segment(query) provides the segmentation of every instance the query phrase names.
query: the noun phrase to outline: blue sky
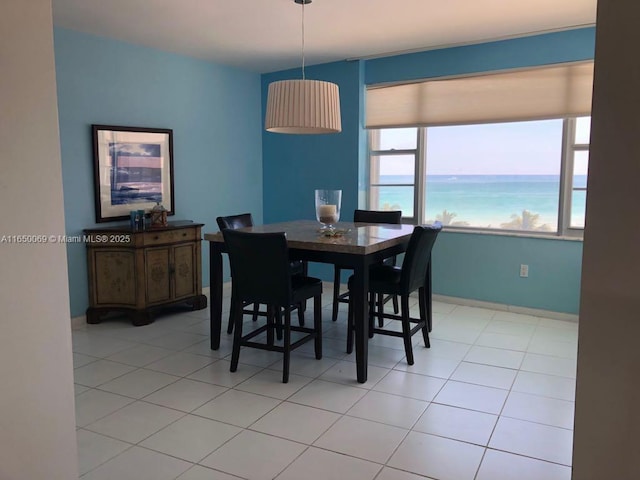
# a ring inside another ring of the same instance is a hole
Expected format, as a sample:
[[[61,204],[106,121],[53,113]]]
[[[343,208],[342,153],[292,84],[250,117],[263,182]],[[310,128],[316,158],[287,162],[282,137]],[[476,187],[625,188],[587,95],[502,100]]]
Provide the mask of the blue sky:
[[[429,128],[427,134],[427,173],[433,175],[499,175],[558,175],[560,170],[560,160],[562,145],[562,120],[545,120],[532,122],[514,122],[510,123]],[[380,147],[415,148],[415,129],[397,129],[384,131]],[[387,160],[381,166],[381,175],[403,175],[412,174],[411,162]],[[588,137],[588,121],[578,123],[578,137]],[[577,162],[575,174],[586,174],[586,162]]]

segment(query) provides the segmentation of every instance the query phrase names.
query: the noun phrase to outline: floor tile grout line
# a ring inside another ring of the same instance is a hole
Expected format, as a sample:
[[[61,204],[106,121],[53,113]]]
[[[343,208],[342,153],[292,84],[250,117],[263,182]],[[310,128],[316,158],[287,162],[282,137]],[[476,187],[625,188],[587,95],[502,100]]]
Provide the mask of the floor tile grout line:
[[[109,458],[105,460],[99,464],[91,468],[78,477],[81,478],[86,476],[89,473],[95,470],[106,463],[121,455],[135,447],[137,445],[126,442],[122,441],[124,440],[114,439],[128,444],[128,447],[124,450]],[[104,436],[113,439],[113,437],[111,437],[88,430],[86,430],[92,433]]]
[[[484,363],[476,363],[481,365],[485,365],[492,366],[498,368],[503,368],[517,371],[516,375],[511,383],[509,390],[508,388],[509,395],[513,392],[521,393],[525,395],[529,395],[552,399],[562,401],[570,401],[563,398],[557,398],[552,396],[542,395],[535,393],[526,392],[521,392],[514,390],[514,386],[520,372],[530,373],[534,375],[539,375],[557,378],[562,378],[572,380],[572,378],[557,374],[547,373],[543,371],[523,370],[522,368],[524,360],[528,354],[554,358],[556,359],[571,360],[566,358],[555,355],[549,355],[545,353],[530,352],[528,349],[531,342],[534,337],[532,335],[527,346],[527,351],[523,352],[524,354],[517,368],[507,368],[503,366],[491,365]],[[387,371],[383,377],[369,388],[362,388],[368,392],[374,392],[385,393],[390,395],[394,395],[403,398],[407,398],[411,399],[416,397],[408,397],[405,395],[396,395],[390,392],[381,392],[374,389],[376,385],[392,372],[404,372],[405,374],[420,375],[426,377],[436,378],[443,381],[442,386],[434,396],[434,399],[444,387],[448,381],[451,381],[451,377],[453,373],[448,378],[436,377],[429,375],[425,375],[420,373],[397,369],[402,363],[402,359],[392,366],[388,365],[380,365],[379,368],[383,368],[387,370]],[[213,398],[203,403],[203,405],[214,399],[218,396],[223,394],[231,389],[238,391],[244,391],[239,389],[238,387],[250,378],[266,370],[276,371],[278,370],[270,368],[279,361],[276,361],[271,364],[267,365],[252,365],[258,368],[255,373],[246,379],[242,382],[231,387],[225,385],[220,387],[228,389],[214,396]],[[220,386],[213,383],[208,382],[191,378],[188,377],[198,371],[217,362],[222,359],[226,359],[228,356],[220,358],[216,358],[203,354],[202,356],[211,359],[211,363],[207,365],[188,374],[184,375],[174,376],[178,377],[175,381],[157,390],[156,391],[160,390],[181,380],[181,379],[185,379],[198,382],[205,384]],[[321,380],[327,382],[334,383],[337,385],[356,386],[346,384],[338,379],[321,379],[320,377],[333,367],[329,366],[326,370],[317,374],[314,376],[308,376],[304,375],[309,381],[307,385],[315,380]],[[144,370],[157,372],[172,375],[174,375],[160,370],[155,370],[148,368],[144,368],[154,362],[140,366],[137,365],[133,366],[125,363],[124,365],[130,366],[134,368],[131,372],[127,372],[126,374],[135,372],[139,370]],[[312,444],[319,438],[327,432],[336,422],[345,417],[359,418],[349,414],[347,409],[347,412],[338,414],[341,415],[337,418],[335,422],[316,438]],[[432,403],[438,404],[436,402],[427,402],[427,405],[420,416],[418,418],[408,430],[404,438],[412,431],[416,431],[417,432],[414,428],[419,419],[427,410]],[[538,424],[555,428],[563,429],[563,427],[560,427],[543,423],[535,422],[528,420],[520,419],[516,419],[516,420],[534,424]],[[517,456],[538,460],[549,463],[556,464],[555,462],[549,462],[548,460],[540,459],[533,457],[529,457],[526,455],[519,454],[512,452],[507,452]],[[154,391],[141,398],[134,398],[123,395],[116,393],[114,394],[117,395],[122,396],[133,401],[144,401],[144,398],[156,392]],[[305,386],[301,386],[297,391],[290,394],[284,399],[280,398],[275,398],[281,402],[277,405],[281,405],[283,401],[287,401]],[[174,355],[177,352],[182,352],[193,347],[195,345],[202,342],[200,341],[185,347],[180,350],[173,351],[172,353],[166,356]],[[141,345],[147,345],[144,341],[140,342],[131,341],[131,340],[114,337],[118,340],[128,341],[135,344],[132,348]],[[499,387],[485,385],[469,382],[460,382],[463,383],[469,383],[474,385],[478,385],[499,390],[507,390]],[[507,418],[516,418],[514,417],[506,417],[503,413],[508,397],[507,398],[501,408],[500,414],[497,417],[498,419],[502,417]],[[501,312],[494,312],[483,328],[483,333],[488,327],[488,326],[497,313]],[[103,391],[99,387],[104,384],[101,384],[95,387],[88,387],[87,393],[92,390]],[[344,357],[338,358],[334,358],[337,362],[341,361],[345,361],[349,362],[351,358],[342,356]],[[462,363],[465,359],[464,358],[461,360],[454,360],[457,361],[456,369],[453,371],[455,372],[460,367]],[[397,427],[397,425],[393,425],[387,424],[383,422],[379,422],[375,420],[363,419],[363,420]],[[485,447],[485,452],[483,452],[483,457],[480,466],[482,463],[486,450],[490,449],[498,451],[503,451],[498,449],[487,447]],[[190,411],[185,413],[183,410],[177,410],[183,414],[180,418],[190,414],[193,415]],[[492,431],[490,438],[487,443],[489,443],[494,434],[497,423],[497,421]],[[489,348],[495,348],[499,350],[506,350],[515,351],[513,350],[498,347],[486,347]],[[111,361],[108,357],[93,357],[98,360],[103,359]],[[248,430],[253,431],[250,426],[248,427],[239,427],[243,430],[240,431]],[[332,337],[327,337],[333,339],[339,342],[343,339],[340,338]],[[194,321],[192,326],[197,326],[197,324],[202,322],[202,319],[198,319],[201,321],[195,322]],[[539,319],[536,328],[536,332],[540,326],[541,327]],[[472,344],[466,344],[470,346],[479,346],[475,342]],[[192,335],[200,335],[197,333],[183,332]],[[381,348],[389,348],[388,346],[384,345],[380,345]],[[187,352],[196,355],[200,355],[196,352]],[[85,353],[77,352],[83,355],[92,356]],[[248,392],[257,395],[261,395],[260,393]],[[273,397],[268,395],[263,395],[267,397],[274,399]],[[478,445],[476,444],[462,441],[464,443],[469,443],[473,445]],[[312,445],[306,448],[303,452],[308,450]],[[380,475],[381,469],[376,475],[376,477]],[[306,405],[307,407],[312,408],[319,408]],[[462,407],[452,406],[450,407],[456,408],[460,408]],[[460,442],[461,440],[451,439],[452,440]],[[282,471],[286,470],[288,467],[287,465]],[[443,339],[441,340],[448,341],[452,340]],[[393,457],[393,453],[392,453],[389,458]],[[422,398],[417,400],[424,401]],[[564,464],[557,463],[559,466]],[[254,423],[260,420],[258,418]],[[88,431],[92,431],[86,428],[84,428]],[[275,435],[271,435],[279,438],[281,438]],[[206,340],[206,334],[205,337],[203,341]],[[463,409],[466,410],[475,411],[468,409]],[[442,438],[450,438],[445,436]],[[120,377],[115,377],[113,380]],[[195,410],[201,407],[196,407]],[[406,428],[402,427],[397,428],[404,428],[406,431]],[[478,473],[476,470],[476,477]],[[475,363],[477,362],[468,362],[471,363]],[[356,458],[362,458],[360,457],[353,457]],[[474,308],[473,306],[468,308]],[[517,321],[512,323],[518,323]],[[553,326],[548,328],[554,328]],[[454,381],[460,381],[459,379]],[[107,392],[113,394],[113,392]],[[170,408],[169,406],[164,408]],[[268,412],[264,415],[266,415],[270,412]],[[165,347],[159,347],[162,348],[167,348]],[[148,403],[153,403],[149,401]],[[401,441],[399,445],[403,442]],[[205,466],[207,468],[211,468],[206,466]],[[366,395],[367,393],[363,394]]]

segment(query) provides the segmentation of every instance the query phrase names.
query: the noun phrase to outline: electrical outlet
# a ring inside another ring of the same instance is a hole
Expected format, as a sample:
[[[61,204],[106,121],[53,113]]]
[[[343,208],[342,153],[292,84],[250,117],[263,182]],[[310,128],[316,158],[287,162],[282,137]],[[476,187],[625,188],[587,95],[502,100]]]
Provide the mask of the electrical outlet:
[[[528,277],[529,270],[529,266],[525,264],[521,264],[520,267],[520,277],[526,278],[527,277]]]

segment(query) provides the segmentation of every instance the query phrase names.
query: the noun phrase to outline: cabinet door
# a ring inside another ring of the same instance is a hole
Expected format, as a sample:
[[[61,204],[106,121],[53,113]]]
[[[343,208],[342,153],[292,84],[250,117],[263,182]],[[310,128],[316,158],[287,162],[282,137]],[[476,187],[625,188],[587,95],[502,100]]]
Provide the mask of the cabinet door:
[[[195,264],[196,258],[196,247],[195,243],[189,243],[174,247],[174,274],[175,296],[176,300],[182,297],[192,296],[197,294],[197,284]]]
[[[171,301],[170,262],[170,257],[171,247],[145,248],[146,282],[146,288],[147,304],[153,304]]]
[[[96,249],[88,256],[94,263],[93,267],[95,276],[95,306],[107,305],[136,306],[135,260],[135,252],[128,249],[122,250]]]

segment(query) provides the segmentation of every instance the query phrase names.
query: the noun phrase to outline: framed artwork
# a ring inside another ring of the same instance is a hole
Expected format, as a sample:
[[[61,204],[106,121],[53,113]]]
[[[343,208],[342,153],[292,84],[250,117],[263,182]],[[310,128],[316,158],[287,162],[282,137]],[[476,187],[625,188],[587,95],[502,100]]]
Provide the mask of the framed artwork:
[[[103,222],[129,219],[130,210],[149,210],[159,202],[167,209],[169,215],[174,215],[173,150],[173,132],[169,129],[157,129],[101,125],[92,125],[94,156],[94,173],[96,222]]]

